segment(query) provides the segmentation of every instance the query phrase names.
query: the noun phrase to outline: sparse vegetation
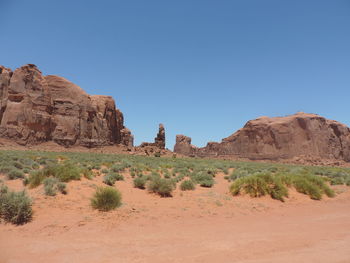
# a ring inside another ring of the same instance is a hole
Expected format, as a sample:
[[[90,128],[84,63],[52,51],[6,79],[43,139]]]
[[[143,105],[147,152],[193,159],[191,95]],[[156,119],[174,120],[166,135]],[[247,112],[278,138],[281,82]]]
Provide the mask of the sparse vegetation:
[[[111,187],[101,187],[96,190],[96,191],[92,199],[91,200],[91,204],[94,209],[97,209],[101,211],[109,211],[114,209],[120,206],[122,197],[120,192],[118,190]]]
[[[175,188],[175,186],[173,182],[171,180],[158,177],[154,176],[156,177],[151,178],[151,179],[148,184],[148,191],[156,193],[163,197],[170,197],[172,192]]]
[[[25,192],[25,191],[18,192],[10,191],[6,186],[2,185],[0,187],[0,218],[7,222],[18,225],[24,224],[28,222],[32,219],[32,202]]]
[[[243,192],[250,195],[252,197],[258,197],[266,195],[269,195],[273,198],[284,202],[284,197],[288,197],[288,187],[294,187],[299,192],[310,196],[310,198],[317,200],[321,200],[323,193],[329,197],[334,197],[334,192],[326,183],[324,178],[315,175],[305,174],[307,175],[284,174],[259,173],[250,176],[246,176],[235,180],[230,187],[230,191],[233,195],[237,195]]]
[[[193,190],[195,189],[195,185],[192,180],[185,180],[180,184],[180,188],[182,191]]]
[[[141,176],[136,178],[133,180],[134,187],[137,188],[141,189],[145,189],[146,187],[147,178],[145,176]]]

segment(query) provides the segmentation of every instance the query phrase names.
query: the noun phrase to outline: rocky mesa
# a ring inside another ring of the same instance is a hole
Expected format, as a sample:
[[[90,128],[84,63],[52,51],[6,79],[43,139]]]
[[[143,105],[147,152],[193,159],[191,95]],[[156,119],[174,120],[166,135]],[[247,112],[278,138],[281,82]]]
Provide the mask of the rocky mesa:
[[[67,147],[76,145],[90,147],[120,144],[133,147],[133,137],[131,133],[124,125],[123,115],[116,107],[114,100],[109,96],[89,95],[77,85],[61,77],[52,75],[44,76],[34,64],[28,64],[13,71],[0,65],[0,137],[12,140],[22,145],[32,145],[52,141]]]
[[[209,142],[206,147],[199,148],[191,145],[191,138],[183,135],[177,135],[174,150],[177,153],[189,156],[211,157],[216,156],[232,156],[257,160],[267,160],[290,159],[302,156],[310,156],[314,158],[319,158],[333,160],[342,160],[350,163],[350,128],[343,124],[333,120],[329,120],[316,114],[297,113],[293,115],[284,117],[263,117],[253,120],[247,122],[244,127],[228,137],[223,139],[221,143],[213,142]]]

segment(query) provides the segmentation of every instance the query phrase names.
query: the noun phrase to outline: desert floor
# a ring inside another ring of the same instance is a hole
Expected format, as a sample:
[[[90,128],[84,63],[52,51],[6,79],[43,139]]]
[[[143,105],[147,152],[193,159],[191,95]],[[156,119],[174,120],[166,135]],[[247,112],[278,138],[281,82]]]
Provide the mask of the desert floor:
[[[91,180],[84,179],[68,183],[68,195],[58,195],[54,197],[45,197],[42,186],[28,191],[34,202],[34,217],[32,222],[22,226],[16,226],[9,224],[0,224],[0,263],[31,262],[71,262],[154,262],[242,262],[246,263],[261,262],[318,262],[350,262],[350,187],[340,186],[335,188],[339,195],[331,199],[325,197],[323,201],[314,201],[303,195],[293,192],[285,203],[267,198],[252,199],[246,196],[232,197],[228,192],[229,183],[223,179],[223,175],[216,175],[216,185],[212,188],[197,187],[195,191],[183,192],[177,189],[172,198],[163,198],[132,187],[132,178],[127,175],[125,181],[117,182],[115,186],[123,193],[123,205],[113,212],[97,212],[90,207],[90,198],[98,185],[102,185],[102,175]],[[23,188],[21,180],[14,180],[5,182],[10,188],[18,190]]]

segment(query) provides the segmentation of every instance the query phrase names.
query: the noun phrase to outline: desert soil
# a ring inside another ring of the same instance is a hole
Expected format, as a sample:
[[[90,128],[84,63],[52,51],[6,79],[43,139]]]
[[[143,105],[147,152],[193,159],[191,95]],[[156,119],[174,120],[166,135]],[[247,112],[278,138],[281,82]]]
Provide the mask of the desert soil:
[[[228,192],[229,183],[223,179],[223,175],[217,175],[214,188],[203,188],[197,187],[195,191],[183,192],[177,189],[172,198],[162,198],[143,190],[132,188],[132,178],[126,174],[126,180],[117,182],[115,186],[123,193],[123,205],[113,212],[97,212],[90,207],[90,198],[98,185],[102,185],[102,175],[91,180],[84,179],[68,183],[68,195],[58,195],[54,197],[44,197],[42,186],[28,191],[34,202],[34,217],[32,222],[22,226],[14,226],[10,224],[0,224],[0,263],[79,262],[89,263],[126,262],[216,262],[240,262],[247,263],[264,262],[268,263],[275,262],[318,262],[350,262],[350,188],[345,186],[335,187],[338,194],[334,199],[325,198],[321,201],[314,201],[303,195],[293,192],[285,203],[267,198],[252,199],[244,196],[232,197]],[[5,181],[10,188],[18,190],[23,188],[21,180]]]

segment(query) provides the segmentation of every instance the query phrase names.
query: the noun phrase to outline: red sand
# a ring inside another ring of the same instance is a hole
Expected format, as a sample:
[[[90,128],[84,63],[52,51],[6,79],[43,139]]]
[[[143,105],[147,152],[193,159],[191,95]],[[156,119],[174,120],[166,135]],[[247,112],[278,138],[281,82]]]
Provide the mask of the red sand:
[[[102,176],[90,181],[86,179],[68,184],[68,196],[58,195],[54,197],[44,197],[42,187],[28,191],[34,199],[34,217],[32,222],[22,226],[15,226],[8,224],[0,224],[0,263],[15,262],[48,262],[52,263],[77,262],[91,263],[102,262],[216,262],[242,262],[246,263],[261,262],[309,262],[350,262],[350,187],[337,187],[338,195],[334,199],[325,198],[321,201],[314,201],[303,195],[293,192],[285,203],[267,198],[232,197],[228,192],[228,182],[223,179],[223,174],[216,177],[217,184],[211,189],[197,187],[196,191],[184,192],[176,190],[172,198],[161,198],[146,191],[133,188],[131,178],[127,175],[125,182],[116,182],[116,187],[121,190],[123,197],[123,206],[114,211],[105,213],[93,210],[89,205],[89,199],[94,192],[94,187],[102,184]],[[5,182],[13,189],[23,189],[20,180]]]

